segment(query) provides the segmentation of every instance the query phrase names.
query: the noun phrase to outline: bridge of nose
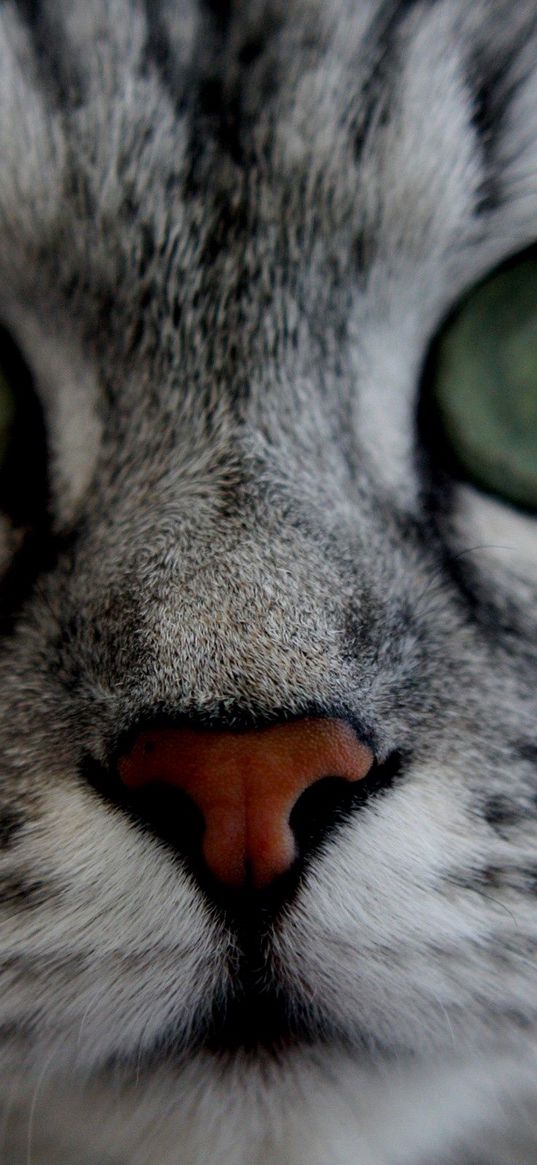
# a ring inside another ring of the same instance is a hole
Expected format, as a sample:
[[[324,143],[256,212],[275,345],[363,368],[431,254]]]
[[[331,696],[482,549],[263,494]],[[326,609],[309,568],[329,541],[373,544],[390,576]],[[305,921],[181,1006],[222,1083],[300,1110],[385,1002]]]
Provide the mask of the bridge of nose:
[[[212,874],[226,885],[240,887],[249,878],[256,889],[265,886],[290,867],[295,857],[295,841],[289,822],[291,812],[300,795],[315,782],[325,777],[337,777],[350,781],[360,781],[370,769],[373,759],[370,750],[358,740],[350,725],[340,720],[305,719],[242,732],[203,730],[185,727],[148,730],[139,735],[132,749],[119,761],[119,773],[124,784],[132,789],[159,782],[178,787],[190,796],[202,813],[204,820],[203,857]]]

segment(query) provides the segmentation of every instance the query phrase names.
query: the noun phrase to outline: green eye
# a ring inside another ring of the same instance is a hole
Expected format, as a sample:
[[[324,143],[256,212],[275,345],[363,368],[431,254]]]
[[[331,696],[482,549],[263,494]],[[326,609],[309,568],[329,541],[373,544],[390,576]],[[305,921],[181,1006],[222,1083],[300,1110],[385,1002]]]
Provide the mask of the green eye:
[[[458,465],[475,483],[517,504],[537,510],[537,253],[526,252],[524,256],[502,268],[475,289],[463,302],[451,318],[436,342],[435,352],[434,395],[445,438]]]

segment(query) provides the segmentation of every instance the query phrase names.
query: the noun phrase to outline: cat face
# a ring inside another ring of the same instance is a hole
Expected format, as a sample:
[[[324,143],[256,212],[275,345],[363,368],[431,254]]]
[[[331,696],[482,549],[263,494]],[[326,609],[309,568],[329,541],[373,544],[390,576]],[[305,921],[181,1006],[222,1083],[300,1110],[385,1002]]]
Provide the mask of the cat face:
[[[435,3],[250,5],[242,13],[190,3],[37,4],[0,7],[0,247],[2,319],[35,379],[46,422],[50,505],[35,504],[36,528],[18,550],[6,522],[2,683],[2,939],[0,1009],[4,1064],[92,1073],[115,1065],[190,1064],[204,1050],[235,1053],[236,1044],[344,1048],[355,1058],[479,1049],[532,1023],[537,1005],[531,961],[537,939],[535,900],[536,532],[534,520],[441,472],[432,433],[420,416],[421,370],[439,322],[476,280],[536,237],[535,3]],[[240,731],[309,717],[346,720],[375,755],[374,776],[350,805],[323,803],[321,827],[276,902],[255,897],[236,907],[208,892],[195,864],[115,796],[116,762],[141,726],[163,724]]]

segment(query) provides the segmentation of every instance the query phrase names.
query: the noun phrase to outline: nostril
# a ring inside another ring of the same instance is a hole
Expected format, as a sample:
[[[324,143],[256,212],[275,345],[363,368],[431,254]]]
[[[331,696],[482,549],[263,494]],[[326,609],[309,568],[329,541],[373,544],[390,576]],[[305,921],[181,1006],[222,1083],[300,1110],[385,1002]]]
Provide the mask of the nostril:
[[[150,784],[129,790],[128,805],[130,813],[142,824],[149,825],[156,836],[173,848],[184,857],[195,862],[201,850],[205,828],[205,822],[202,812],[190,795],[181,789],[163,782],[156,781]]]
[[[338,822],[345,819],[352,807],[355,790],[346,780],[336,777],[327,777],[319,780],[303,792],[293,807],[290,817],[290,826],[296,840],[298,850],[301,856],[312,851]]]

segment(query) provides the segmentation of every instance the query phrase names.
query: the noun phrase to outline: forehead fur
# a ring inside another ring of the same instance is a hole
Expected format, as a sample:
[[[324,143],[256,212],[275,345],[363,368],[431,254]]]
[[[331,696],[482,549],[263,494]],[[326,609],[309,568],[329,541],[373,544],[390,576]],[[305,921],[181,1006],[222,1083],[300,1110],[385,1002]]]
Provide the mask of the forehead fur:
[[[299,463],[311,458],[343,483],[343,461],[368,465],[380,483],[415,505],[412,422],[415,376],[428,338],[442,314],[478,273],[531,239],[536,207],[537,119],[534,115],[535,4],[521,3],[514,14],[502,3],[338,3],[337,11],[312,1],[225,6],[97,0],[91,4],[46,2],[28,9],[5,2],[0,16],[1,90],[0,260],[4,319],[14,328],[37,371],[43,350],[42,391],[50,417],[60,519],[70,519],[93,474],[102,432],[99,417],[114,406],[112,441],[143,462],[146,430],[186,428],[199,444],[200,416],[215,416],[216,439],[239,423]],[[69,416],[78,414],[89,434],[85,449],[78,451]],[[136,415],[135,423],[125,445],[126,409]]]
[[[236,690],[299,708],[321,692],[328,703],[361,684],[356,663],[344,664],[340,646],[353,626],[354,645],[380,637],[381,611],[391,602],[391,619],[415,646],[394,651],[418,666],[409,593],[431,574],[429,514],[423,513],[415,418],[417,383],[428,340],[442,315],[477,274],[533,237],[537,133],[531,102],[537,9],[525,2],[510,17],[503,3],[338,3],[337,13],[314,1],[220,6],[46,0],[28,9],[8,2],[1,8],[0,139],[7,162],[0,178],[0,258],[4,315],[34,369],[49,423],[56,526],[76,533],[76,566],[59,571],[55,597],[63,629],[73,620],[72,652],[93,674],[94,626],[100,621],[102,669],[141,676],[145,704],[215,702]],[[182,608],[181,648],[177,641],[177,604]]]

